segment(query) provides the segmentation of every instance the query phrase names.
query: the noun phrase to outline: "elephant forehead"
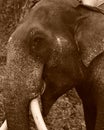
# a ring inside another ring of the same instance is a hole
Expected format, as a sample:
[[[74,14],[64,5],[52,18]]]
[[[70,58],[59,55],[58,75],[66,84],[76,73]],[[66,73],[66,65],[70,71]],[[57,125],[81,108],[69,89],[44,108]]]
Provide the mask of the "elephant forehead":
[[[67,1],[62,0],[56,1],[57,0],[49,1],[47,0],[43,1],[43,0],[36,4],[27,17],[22,24],[19,25],[19,26],[13,34],[12,36],[13,36],[18,39],[23,41],[24,40],[28,37],[29,31],[30,33],[31,28],[38,27],[36,28],[41,28],[43,31],[43,27],[44,29],[45,34],[48,29],[49,29],[51,33],[53,31],[58,32],[69,31],[72,26],[72,24],[74,24],[76,18],[77,12],[73,6],[73,2],[78,4],[77,0],[70,0],[72,1],[66,0]],[[49,32],[48,33],[49,35]]]
[[[59,0],[57,1],[55,0],[51,1],[53,0],[47,1],[49,0],[44,0],[46,1],[41,1],[37,4],[34,7],[31,11],[29,15],[29,21],[39,21],[37,22],[47,26],[51,27],[55,26],[54,27],[58,29],[59,26],[62,30],[63,25],[62,27],[62,23],[64,23],[65,25],[66,22],[70,24],[70,23],[72,24],[75,19],[76,15],[79,12],[75,11],[74,4],[76,3],[78,6],[79,2],[78,4],[77,0],[71,1],[73,0],[64,0],[66,1],[62,0],[63,1]]]

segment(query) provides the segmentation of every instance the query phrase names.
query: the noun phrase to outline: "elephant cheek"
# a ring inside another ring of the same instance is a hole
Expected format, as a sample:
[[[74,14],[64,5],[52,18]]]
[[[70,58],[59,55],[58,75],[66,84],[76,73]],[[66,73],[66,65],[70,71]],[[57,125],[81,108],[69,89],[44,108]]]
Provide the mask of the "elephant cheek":
[[[50,90],[49,92],[46,86],[45,92],[44,92],[41,97],[42,107],[42,113],[45,118],[48,114],[52,106],[55,102],[57,99],[59,97],[51,94],[52,92],[52,90],[50,94]]]

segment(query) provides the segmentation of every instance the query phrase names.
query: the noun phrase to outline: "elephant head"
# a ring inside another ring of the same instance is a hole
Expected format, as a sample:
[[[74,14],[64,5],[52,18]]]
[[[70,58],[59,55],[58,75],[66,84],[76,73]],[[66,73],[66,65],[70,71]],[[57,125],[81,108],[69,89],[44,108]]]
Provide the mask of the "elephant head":
[[[4,90],[5,100],[5,108],[6,116],[7,120],[8,130],[29,130],[29,105],[31,100],[34,99],[31,103],[31,109],[34,117],[36,117],[35,122],[39,130],[46,130],[46,128],[41,117],[40,111],[37,115],[37,111],[39,111],[39,105],[37,99],[38,96],[41,95],[44,84],[46,84],[46,89],[42,97],[43,111],[44,115],[46,115],[52,105],[56,100],[56,99],[68,90],[80,84],[84,76],[83,66],[78,52],[78,48],[74,40],[74,28],[76,20],[79,15],[75,7],[78,4],[76,0],[65,0],[67,1],[61,0],[56,0],[50,1],[46,0],[42,0],[34,6],[29,14],[24,20],[17,28],[10,38],[7,47],[7,59],[6,72],[6,76],[4,84],[5,92]],[[43,124],[41,127],[41,121]]]

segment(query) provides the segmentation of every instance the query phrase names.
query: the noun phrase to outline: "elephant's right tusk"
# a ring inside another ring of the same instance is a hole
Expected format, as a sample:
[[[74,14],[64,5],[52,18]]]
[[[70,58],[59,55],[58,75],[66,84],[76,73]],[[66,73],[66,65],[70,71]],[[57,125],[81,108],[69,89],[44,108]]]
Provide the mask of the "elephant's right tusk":
[[[7,125],[7,121],[5,120],[0,128],[0,130],[8,130]]]
[[[48,130],[43,119],[41,112],[38,98],[34,99],[33,99],[30,104],[30,108],[35,122],[38,129],[39,130]]]

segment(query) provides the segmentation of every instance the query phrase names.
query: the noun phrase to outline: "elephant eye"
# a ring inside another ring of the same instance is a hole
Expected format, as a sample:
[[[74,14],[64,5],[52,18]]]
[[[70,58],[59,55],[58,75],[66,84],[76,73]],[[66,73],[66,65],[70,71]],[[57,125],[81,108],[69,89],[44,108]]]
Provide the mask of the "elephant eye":
[[[43,39],[39,37],[38,37],[34,39],[35,45],[37,45],[41,43]]]
[[[33,54],[37,52],[38,53],[42,51],[44,49],[46,41],[44,38],[40,37],[35,37],[32,41],[31,43],[30,52],[31,53]]]
[[[31,50],[35,50],[34,49],[36,50],[40,45],[41,43],[42,45],[42,38],[38,37],[34,38],[32,38],[30,42],[30,46]]]
[[[48,54],[49,56],[51,45],[50,47],[51,43],[51,40],[46,36],[42,35],[38,35],[36,36],[35,34],[34,38],[33,36],[29,42],[29,52],[32,57],[36,58],[37,57],[41,59],[42,60],[48,59],[47,58]]]

